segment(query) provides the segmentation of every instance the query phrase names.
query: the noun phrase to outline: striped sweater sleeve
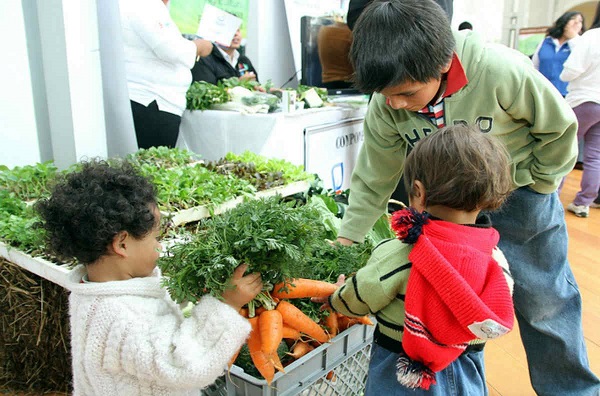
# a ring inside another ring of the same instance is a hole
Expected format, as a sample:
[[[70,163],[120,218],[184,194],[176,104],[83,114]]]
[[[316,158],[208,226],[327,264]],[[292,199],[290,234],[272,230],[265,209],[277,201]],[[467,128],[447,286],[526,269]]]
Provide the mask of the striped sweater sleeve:
[[[509,264],[506,259],[502,251],[497,247],[493,248],[492,257],[498,264],[502,269],[503,273],[508,285],[511,295],[513,294],[514,288],[514,281],[511,273],[509,268]]]
[[[407,258],[407,246],[396,240],[389,240],[376,248],[366,265],[353,276],[348,278],[345,283],[329,298],[332,309],[347,316],[363,316],[367,314],[375,314],[396,299],[399,293],[405,290],[410,264]]]

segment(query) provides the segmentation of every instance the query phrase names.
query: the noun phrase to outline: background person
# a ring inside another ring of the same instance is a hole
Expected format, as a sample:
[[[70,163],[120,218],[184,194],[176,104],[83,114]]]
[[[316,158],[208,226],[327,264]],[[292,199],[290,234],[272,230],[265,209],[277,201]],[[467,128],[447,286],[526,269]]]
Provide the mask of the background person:
[[[594,19],[592,22],[592,28],[600,28],[600,1],[597,6],[597,8]],[[590,206],[594,208],[600,208],[600,190],[599,188],[598,195],[598,196]]]
[[[561,179],[572,170],[576,157],[576,119],[572,110],[549,81],[534,69],[528,57],[505,46],[487,44],[474,32],[453,34],[443,10],[431,0],[381,0],[372,2],[364,11],[353,30],[351,57],[355,70],[355,87],[367,93],[374,92],[365,117],[363,129],[364,138],[351,179],[349,204],[343,219],[338,240],[342,244],[359,242],[385,210],[388,201],[401,176],[407,152],[422,138],[444,126],[462,123],[477,125],[482,131],[499,137],[511,156],[514,190],[500,211],[489,212],[494,226],[500,234],[499,246],[508,260],[515,282],[514,303],[522,340],[526,351],[531,382],[536,392],[542,395],[598,396],[600,382],[590,369],[582,328],[581,296],[567,259],[568,238],[563,207],[555,193]]]
[[[322,82],[321,86],[330,89],[339,89],[350,88],[353,69],[349,59],[349,53],[352,40],[352,32],[344,21],[335,20],[333,24],[324,26],[319,29],[317,40],[317,45],[319,58],[322,70]]]
[[[580,184],[581,188],[571,203],[567,206],[567,210],[579,217],[589,217],[589,206],[600,207],[594,204],[594,200],[598,198],[600,186],[600,24],[599,20],[600,7],[599,3],[591,30],[585,33],[578,41],[577,45],[565,63],[560,78],[568,83],[568,93],[565,99],[573,109],[578,119],[578,139],[583,142],[583,158],[584,166]]]
[[[166,5],[169,0],[120,0],[119,4],[123,34],[124,50],[128,87],[138,147],[144,149],[157,146],[175,147],[179,132],[179,127],[186,102],[185,96],[191,82],[190,70],[198,56],[206,56],[211,52],[212,44],[208,41],[199,39],[191,41],[184,38],[171,18]]]
[[[68,280],[73,378],[73,394],[90,396],[123,395],[197,395],[201,389],[211,384],[222,374],[228,362],[244,343],[251,330],[250,323],[237,312],[260,292],[262,285],[260,274],[243,275],[246,265],[238,267],[229,282],[233,287],[222,294],[222,301],[211,296],[203,296],[191,310],[190,317],[185,318],[178,306],[161,286],[160,271],[155,267],[162,247],[158,240],[160,233],[160,213],[157,206],[155,187],[126,162],[118,166],[101,161],[91,161],[82,164],[81,170],[65,176],[53,189],[50,197],[36,203],[47,237],[47,246],[59,258],[71,263],[74,259],[83,264],[74,268]]]
[[[258,76],[256,71],[250,60],[247,56],[240,54],[238,50],[240,48],[242,38],[239,28],[235,34],[229,46],[224,46],[220,44],[213,44],[209,55],[198,60],[194,65],[191,71],[193,77],[193,81],[204,81],[216,85],[218,81],[233,77],[237,77],[241,80],[254,81],[258,81]]]
[[[559,91],[563,97],[567,95],[567,82],[560,79],[560,75],[563,69],[563,65],[571,53],[574,40],[576,38],[585,31],[583,15],[579,12],[566,12],[556,20],[553,26],[548,29],[547,35],[544,39],[538,46],[532,57],[533,66],[540,71]]]

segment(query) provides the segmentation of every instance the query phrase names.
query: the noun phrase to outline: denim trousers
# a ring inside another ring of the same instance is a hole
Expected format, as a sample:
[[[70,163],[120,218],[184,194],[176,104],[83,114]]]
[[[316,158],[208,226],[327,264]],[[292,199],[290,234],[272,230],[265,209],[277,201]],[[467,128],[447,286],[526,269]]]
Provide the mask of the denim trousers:
[[[431,386],[428,390],[420,389],[413,389],[405,387],[398,382],[396,376],[396,364],[399,354],[388,350],[373,342],[367,381],[364,396],[371,396],[465,396],[488,396],[484,372],[484,362],[483,351],[465,353],[443,370],[436,373],[436,384]]]
[[[544,396],[598,396],[600,392],[600,381],[590,370],[585,343],[583,338],[581,296],[567,259],[568,239],[563,208],[557,193],[539,194],[526,186],[514,191],[500,210],[490,213],[493,226],[500,232],[499,246],[506,257],[515,281],[514,296],[515,310],[523,344],[526,352],[531,382],[537,394]]]

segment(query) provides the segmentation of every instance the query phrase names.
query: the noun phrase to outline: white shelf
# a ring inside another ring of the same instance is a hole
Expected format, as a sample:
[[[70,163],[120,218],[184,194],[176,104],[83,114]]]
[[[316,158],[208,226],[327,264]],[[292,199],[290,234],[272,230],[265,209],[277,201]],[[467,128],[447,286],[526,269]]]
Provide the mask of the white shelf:
[[[69,272],[71,272],[71,268],[66,264],[56,264],[41,258],[31,256],[21,251],[2,242],[0,242],[0,256],[13,263],[37,275],[53,282],[63,287],[67,288]]]

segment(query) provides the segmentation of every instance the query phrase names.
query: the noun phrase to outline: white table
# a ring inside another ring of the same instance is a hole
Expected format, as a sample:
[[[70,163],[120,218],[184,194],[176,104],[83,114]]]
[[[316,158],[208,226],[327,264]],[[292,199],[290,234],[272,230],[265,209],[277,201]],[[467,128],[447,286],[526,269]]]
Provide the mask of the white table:
[[[293,113],[243,114],[237,112],[209,110],[201,111],[185,111],[182,119],[177,147],[187,149],[201,155],[202,159],[210,161],[220,159],[228,152],[239,154],[247,150],[267,157],[284,159],[296,165],[303,165],[307,171],[319,174],[328,188],[345,189],[349,183],[349,179],[359,147],[362,142],[362,125],[367,105],[353,107],[333,106],[314,109],[299,110]]]
[[[348,108],[337,106],[331,106],[322,108],[301,110],[291,113],[251,114],[247,115],[236,112],[211,110],[199,111],[192,111],[186,110],[183,115],[177,147],[184,148],[199,154],[206,160],[216,160],[221,158],[228,152],[239,154],[247,150],[271,158],[283,158],[297,165],[304,165],[304,130],[308,127],[313,127],[337,122],[350,119],[363,118],[366,111],[366,106],[355,108]]]

